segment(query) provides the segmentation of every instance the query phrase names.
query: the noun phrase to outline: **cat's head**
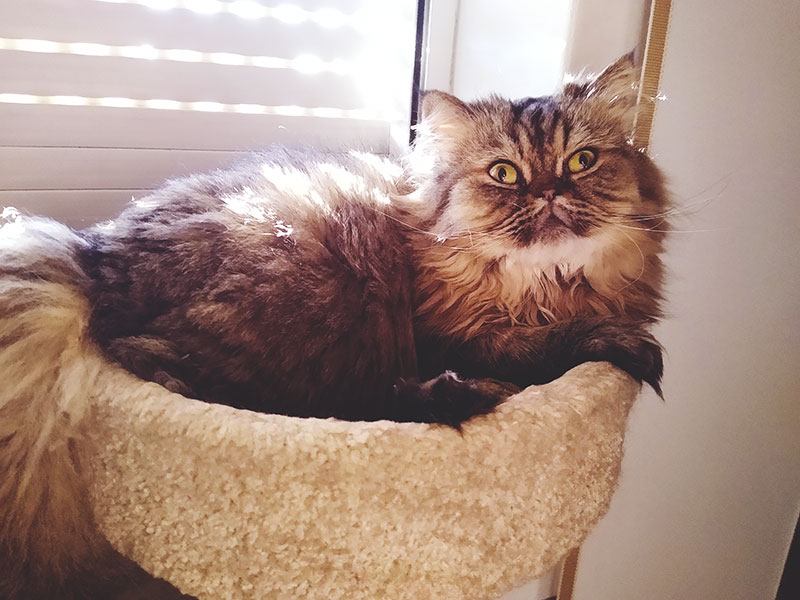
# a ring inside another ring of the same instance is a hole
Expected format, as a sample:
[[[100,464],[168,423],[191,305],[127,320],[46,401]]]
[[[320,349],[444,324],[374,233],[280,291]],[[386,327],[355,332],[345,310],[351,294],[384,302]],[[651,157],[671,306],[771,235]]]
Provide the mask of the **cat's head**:
[[[467,103],[440,91],[425,94],[411,166],[422,197],[429,207],[425,228],[442,240],[458,243],[489,259],[513,259],[543,270],[555,265],[563,271],[596,270],[615,253],[614,261],[628,261],[631,278],[642,265],[643,254],[657,253],[665,224],[652,216],[664,213],[665,201],[662,179],[649,157],[631,144],[639,75],[631,57],[626,55],[596,76],[575,79],[552,96],[511,101],[497,97]]]

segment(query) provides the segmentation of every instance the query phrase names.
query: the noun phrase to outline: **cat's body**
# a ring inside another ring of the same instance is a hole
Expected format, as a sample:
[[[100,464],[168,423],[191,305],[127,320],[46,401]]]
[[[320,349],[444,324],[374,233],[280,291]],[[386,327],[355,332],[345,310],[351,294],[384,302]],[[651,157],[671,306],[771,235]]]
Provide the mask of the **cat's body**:
[[[443,93],[427,94],[415,149],[402,164],[361,152],[330,154],[272,149],[231,170],[177,180],[133,204],[118,219],[76,234],[47,223],[33,222],[42,232],[35,259],[0,247],[8,258],[0,274],[19,283],[18,313],[7,308],[10,345],[18,344],[10,317],[28,313],[28,279],[66,286],[90,306],[88,330],[92,342],[133,373],[191,397],[286,415],[433,422],[458,427],[474,415],[487,412],[520,387],[550,380],[586,360],[608,360],[659,390],[662,354],[646,327],[660,316],[661,251],[665,197],[661,176],[648,157],[626,141],[635,100],[632,63],[626,57],[594,79],[568,85],[556,96],[511,102],[498,98],[467,104]],[[13,457],[0,446],[0,462],[23,474],[39,467],[27,446],[47,447],[39,432],[9,427]],[[0,395],[0,413],[15,415],[34,395]],[[30,534],[18,527],[13,548],[0,550],[0,566],[11,564]],[[45,514],[81,504],[81,499],[66,491],[61,499],[41,504]],[[10,524],[26,496],[18,494],[0,514]],[[54,583],[86,568],[85,561],[73,568],[67,555]],[[21,578],[0,591],[10,598],[26,598]],[[45,482],[34,488],[40,499],[51,493]],[[51,533],[66,545],[67,529]],[[39,573],[24,564],[15,573]],[[17,356],[33,355],[36,349],[22,348]],[[0,335],[7,324],[0,309]]]
[[[583,103],[585,91],[575,87],[574,94],[510,102],[496,98],[468,105],[441,93],[426,97],[427,116],[415,152],[404,166],[361,152],[330,154],[273,149],[232,170],[177,180],[131,206],[118,219],[85,233],[92,249],[81,254],[91,281],[92,335],[111,357],[136,374],[193,397],[261,411],[301,416],[428,421],[455,424],[493,407],[517,387],[550,380],[584,360],[609,360],[657,386],[661,356],[642,326],[658,316],[660,234],[645,230],[639,215],[664,210],[660,177],[648,158],[630,147],[605,110],[598,124]],[[580,148],[591,148],[597,162],[585,173],[571,174],[566,161]],[[493,180],[488,171],[499,160],[515,170],[515,184]],[[636,218],[621,222],[633,210]]]
[[[191,396],[257,410],[300,416],[334,416],[353,419],[381,418],[372,400],[387,397],[398,378],[415,376],[416,362],[412,324],[412,269],[409,259],[407,234],[389,214],[399,214],[389,199],[400,195],[396,184],[397,167],[372,155],[275,151],[258,156],[235,170],[177,181],[133,206],[110,226],[100,226],[87,235],[93,248],[83,256],[94,282],[92,332],[112,356],[135,373]]]

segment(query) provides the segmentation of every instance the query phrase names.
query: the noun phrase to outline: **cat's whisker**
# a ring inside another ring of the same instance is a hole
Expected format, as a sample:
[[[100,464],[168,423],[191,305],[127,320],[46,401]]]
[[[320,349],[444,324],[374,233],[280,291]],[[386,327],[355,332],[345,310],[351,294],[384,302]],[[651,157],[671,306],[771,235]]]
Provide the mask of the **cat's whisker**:
[[[640,256],[641,262],[641,266],[640,271],[638,275],[635,279],[630,281],[615,293],[619,293],[638,282],[642,277],[645,271],[646,267],[646,259],[644,253],[639,245],[632,236],[624,231],[621,232],[627,237],[638,251]]]
[[[710,197],[694,200],[707,192],[722,181],[722,178],[707,188],[685,199],[679,204],[674,204],[666,210],[659,212],[647,214],[632,214],[628,215],[612,213],[612,215],[626,218],[630,220],[645,221],[658,217],[671,218],[689,214],[695,214],[709,205],[724,192],[727,187],[727,182],[719,192]]]
[[[644,214],[630,213],[632,214],[622,213],[614,213],[609,211],[608,214],[615,217],[625,218],[629,220],[639,220],[643,221],[650,220],[657,218],[670,218],[694,211],[694,206],[681,206],[679,207],[673,207],[664,211],[660,212]]]
[[[448,247],[449,249],[461,251],[465,252],[470,251],[474,252],[479,249],[485,251],[492,250],[505,244],[507,244],[508,240],[507,236],[491,236],[488,243],[481,243],[480,246],[476,246],[473,240],[470,240],[470,247],[462,247],[450,245]],[[454,237],[449,239],[455,239]]]
[[[666,218],[660,217],[646,220],[633,220],[623,217],[614,217],[608,222],[628,228],[641,230],[642,231],[662,231],[661,226],[666,222]],[[644,225],[649,221],[656,221],[649,225]],[[636,223],[634,224],[630,224],[628,223]]]
[[[439,239],[443,237],[440,233],[425,230],[415,226],[393,215],[373,207],[368,207],[373,211],[402,225],[418,233]],[[445,236],[444,239],[448,239],[451,236]]]
[[[700,200],[698,204],[706,205],[721,195],[728,187],[731,178],[735,171],[730,171],[709,185],[698,192],[684,199],[684,202],[692,200],[701,196],[714,188],[720,184],[722,184],[721,189],[713,196],[705,200]]]
[[[724,231],[724,228],[702,229],[689,230],[683,229],[663,229],[656,226],[652,227],[639,227],[625,224],[620,222],[608,221],[607,223],[615,227],[631,230],[664,233],[680,233],[684,234],[707,233]]]
[[[501,232],[476,232],[469,228],[465,231],[443,235],[442,233],[430,231],[417,227],[395,216],[370,206],[373,211],[386,217],[418,233],[432,237],[436,239],[436,245],[448,240],[466,239],[470,239],[470,243],[474,248],[474,237],[482,237],[504,241],[507,237]],[[462,248],[466,250],[470,248]]]
[[[707,188],[699,193],[677,201],[669,205],[665,210],[658,212],[643,214],[631,214],[630,216],[647,218],[653,216],[663,216],[668,217],[680,215],[688,213],[693,214],[709,205],[724,192],[724,188],[710,197],[704,198],[699,197],[705,193],[711,188]]]

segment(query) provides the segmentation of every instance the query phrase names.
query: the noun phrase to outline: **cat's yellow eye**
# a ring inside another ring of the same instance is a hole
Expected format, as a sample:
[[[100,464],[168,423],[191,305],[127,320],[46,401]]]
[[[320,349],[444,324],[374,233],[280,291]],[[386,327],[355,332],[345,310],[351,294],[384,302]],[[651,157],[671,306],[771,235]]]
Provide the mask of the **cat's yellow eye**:
[[[516,184],[519,178],[517,168],[509,162],[505,161],[498,161],[491,165],[488,170],[488,174],[497,182],[505,184]]]
[[[568,167],[571,173],[578,173],[587,170],[596,163],[597,155],[593,150],[586,148],[573,152],[568,161]]]

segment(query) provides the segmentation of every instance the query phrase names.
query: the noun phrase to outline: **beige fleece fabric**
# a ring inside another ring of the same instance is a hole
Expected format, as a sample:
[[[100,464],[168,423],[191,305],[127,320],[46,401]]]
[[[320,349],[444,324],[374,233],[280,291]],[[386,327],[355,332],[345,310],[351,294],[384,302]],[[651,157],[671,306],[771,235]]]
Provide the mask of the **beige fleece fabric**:
[[[87,432],[91,443],[88,459],[94,474],[90,494],[100,528],[118,550],[198,599],[490,599],[553,568],[568,550],[578,545],[606,510],[618,479],[627,415],[640,387],[624,373],[605,363],[586,363],[549,384],[525,389],[491,414],[470,420],[461,433],[441,426],[384,422],[360,423],[266,415],[187,399],[110,366],[96,380]]]

